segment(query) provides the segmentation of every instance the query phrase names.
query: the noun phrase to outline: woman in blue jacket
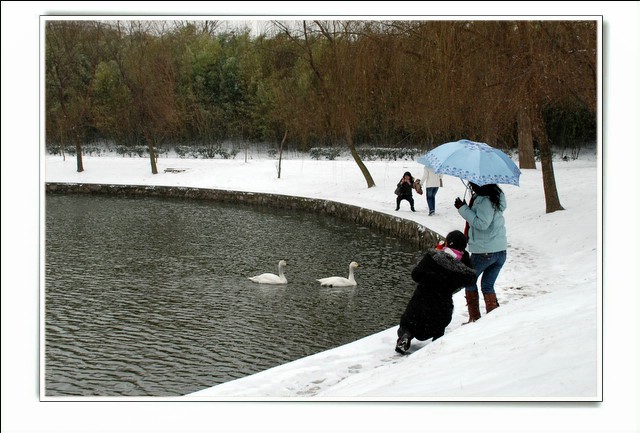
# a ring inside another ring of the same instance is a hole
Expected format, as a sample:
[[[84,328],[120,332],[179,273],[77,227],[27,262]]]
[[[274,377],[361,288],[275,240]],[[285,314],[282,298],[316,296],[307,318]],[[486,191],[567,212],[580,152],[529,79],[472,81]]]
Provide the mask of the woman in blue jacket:
[[[487,314],[499,306],[494,287],[495,282],[506,259],[507,238],[503,213],[506,208],[506,198],[501,189],[495,183],[482,186],[469,182],[473,194],[468,205],[458,197],[454,204],[460,214],[466,221],[465,233],[468,237],[468,249],[471,254],[471,262],[478,278],[482,275],[481,286]],[[464,288],[469,315],[469,322],[474,322],[480,318],[478,288],[476,284]]]

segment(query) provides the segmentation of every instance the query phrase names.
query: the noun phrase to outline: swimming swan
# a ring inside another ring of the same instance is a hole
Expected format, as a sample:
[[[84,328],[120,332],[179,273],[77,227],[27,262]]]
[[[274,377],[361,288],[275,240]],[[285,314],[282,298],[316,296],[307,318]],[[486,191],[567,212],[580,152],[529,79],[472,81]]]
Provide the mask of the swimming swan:
[[[248,277],[251,281],[262,284],[287,284],[287,280],[283,273],[283,269],[287,264],[285,260],[280,260],[278,264],[278,270],[279,276],[271,273],[265,273],[252,277]]]
[[[344,287],[353,286],[357,285],[357,284],[354,278],[354,269],[359,266],[357,262],[354,261],[349,264],[349,277],[347,278],[337,276],[319,279],[318,280],[321,284],[321,286],[332,287]]]

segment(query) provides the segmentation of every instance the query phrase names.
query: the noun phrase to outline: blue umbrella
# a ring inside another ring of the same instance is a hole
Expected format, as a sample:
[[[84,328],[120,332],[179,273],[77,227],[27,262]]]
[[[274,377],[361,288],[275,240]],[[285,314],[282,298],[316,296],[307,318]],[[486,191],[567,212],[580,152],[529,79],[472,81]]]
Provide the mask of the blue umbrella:
[[[488,184],[510,184],[519,186],[519,178],[521,171],[513,161],[505,153],[486,144],[463,139],[455,142],[449,142],[438,146],[417,159],[417,162],[432,168],[436,173],[449,175],[470,181],[480,186]]]

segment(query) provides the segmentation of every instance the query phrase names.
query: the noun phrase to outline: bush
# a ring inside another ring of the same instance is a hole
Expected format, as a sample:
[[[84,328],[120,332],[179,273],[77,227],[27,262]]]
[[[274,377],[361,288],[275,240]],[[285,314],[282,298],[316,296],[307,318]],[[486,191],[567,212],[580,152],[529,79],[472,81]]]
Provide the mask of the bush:
[[[120,145],[116,145],[115,150],[118,155],[133,157],[135,156],[139,157],[148,156],[148,150],[147,146],[143,145],[134,145],[130,146]]]
[[[413,160],[425,152],[415,148],[410,149],[404,148],[382,148],[376,147],[374,148],[368,147],[357,148],[358,153],[363,160],[381,160],[386,161],[395,160]],[[343,148],[335,148],[311,148],[309,154],[312,159],[324,159],[333,160],[342,156],[347,156],[350,154],[348,150]]]
[[[311,148],[309,152],[311,158],[316,160],[323,159],[334,160],[342,154],[342,150],[338,148]]]
[[[544,117],[546,129],[550,145],[561,150],[564,156],[571,155],[575,159],[579,153],[583,143],[595,142],[597,135],[597,121],[595,114],[591,113],[584,107],[576,103],[558,107],[552,107],[545,110]]]
[[[415,148],[410,149],[404,148],[363,148],[358,150],[359,153],[363,160],[383,160],[388,161],[393,160],[395,161],[400,160],[413,160],[420,156],[423,152]]]

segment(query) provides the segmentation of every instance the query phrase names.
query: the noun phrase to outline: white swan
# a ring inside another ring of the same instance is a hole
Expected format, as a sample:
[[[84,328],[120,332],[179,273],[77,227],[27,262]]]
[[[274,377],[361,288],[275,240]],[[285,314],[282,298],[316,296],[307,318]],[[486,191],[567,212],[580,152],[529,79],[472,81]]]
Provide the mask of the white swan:
[[[280,260],[278,264],[278,270],[279,276],[272,273],[265,273],[252,277],[248,277],[251,281],[262,284],[287,284],[287,280],[284,274],[283,269],[287,264],[285,260]]]
[[[354,278],[354,269],[359,266],[357,262],[354,261],[349,264],[349,277],[347,278],[337,276],[324,278],[318,280],[322,286],[331,287],[344,287],[353,286],[357,285],[357,284]]]

